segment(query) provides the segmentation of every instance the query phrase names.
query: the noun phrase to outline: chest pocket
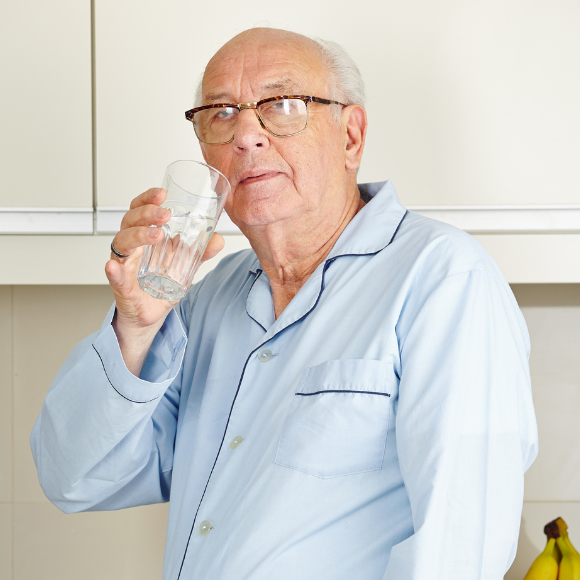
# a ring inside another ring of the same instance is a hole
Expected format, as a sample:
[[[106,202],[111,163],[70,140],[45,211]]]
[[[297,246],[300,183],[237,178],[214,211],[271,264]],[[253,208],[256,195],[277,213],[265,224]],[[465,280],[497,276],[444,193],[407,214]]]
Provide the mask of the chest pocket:
[[[322,478],[328,478],[381,469],[388,429],[391,406],[390,399],[393,370],[391,362],[372,360],[331,360],[305,370],[283,426],[275,459],[276,464],[295,469]]]

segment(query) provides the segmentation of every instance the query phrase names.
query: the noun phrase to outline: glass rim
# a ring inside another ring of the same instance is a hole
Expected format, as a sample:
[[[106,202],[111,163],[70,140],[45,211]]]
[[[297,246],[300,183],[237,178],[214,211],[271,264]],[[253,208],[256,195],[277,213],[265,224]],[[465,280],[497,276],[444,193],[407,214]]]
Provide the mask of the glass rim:
[[[191,159],[182,159],[180,160],[176,160],[170,163],[166,168],[165,173],[177,187],[185,191],[190,195],[195,196],[199,195],[194,193],[188,192],[178,184],[176,183],[174,178],[170,174],[170,168],[177,164],[186,163],[194,163],[205,167],[211,171],[213,171],[225,179],[227,186],[227,191],[219,195],[215,192],[218,200],[225,196],[229,195],[231,192],[231,184],[226,176],[220,171],[214,167],[206,163],[197,160]]]

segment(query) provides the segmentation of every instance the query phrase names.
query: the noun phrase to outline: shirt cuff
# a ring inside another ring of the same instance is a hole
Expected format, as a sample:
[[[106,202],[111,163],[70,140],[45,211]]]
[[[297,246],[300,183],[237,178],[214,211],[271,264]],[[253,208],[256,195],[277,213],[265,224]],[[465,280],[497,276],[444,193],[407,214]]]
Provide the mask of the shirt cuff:
[[[111,324],[115,311],[114,303],[107,315],[99,333],[92,345],[101,360],[104,371],[112,387],[122,396],[131,401],[141,403],[149,402],[161,396],[173,381],[179,372],[183,360],[187,339],[178,316],[174,310],[170,312],[161,328],[155,337],[139,378],[133,375],[127,368],[122,356],[116,335]]]

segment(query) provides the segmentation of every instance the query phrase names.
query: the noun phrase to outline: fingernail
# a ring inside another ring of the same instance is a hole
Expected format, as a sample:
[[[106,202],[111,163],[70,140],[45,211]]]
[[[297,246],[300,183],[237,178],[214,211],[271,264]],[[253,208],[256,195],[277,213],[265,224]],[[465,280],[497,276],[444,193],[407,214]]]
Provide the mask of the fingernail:
[[[151,193],[150,197],[152,198],[156,196],[161,190],[163,188],[154,188]]]
[[[149,229],[148,236],[153,238],[157,236],[159,232],[158,228],[154,227],[153,227]]]
[[[167,216],[168,212],[169,211],[163,208],[158,208],[160,209],[156,210],[156,217],[159,218],[164,218]]]

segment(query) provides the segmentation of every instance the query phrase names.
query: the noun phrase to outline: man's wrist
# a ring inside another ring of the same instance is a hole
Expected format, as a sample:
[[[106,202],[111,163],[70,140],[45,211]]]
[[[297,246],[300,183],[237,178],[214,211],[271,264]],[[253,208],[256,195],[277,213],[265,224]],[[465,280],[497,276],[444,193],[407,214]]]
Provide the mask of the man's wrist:
[[[123,359],[128,370],[133,374],[138,377],[145,361],[152,343],[155,337],[163,325],[164,318],[152,325],[146,326],[137,326],[133,324],[119,315],[116,309],[111,324],[115,333]]]

